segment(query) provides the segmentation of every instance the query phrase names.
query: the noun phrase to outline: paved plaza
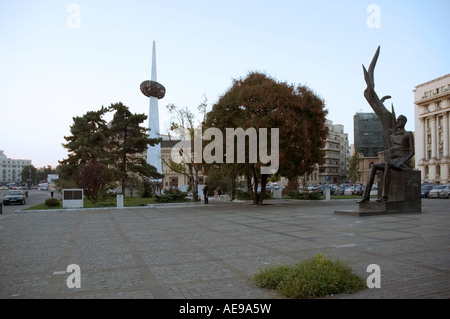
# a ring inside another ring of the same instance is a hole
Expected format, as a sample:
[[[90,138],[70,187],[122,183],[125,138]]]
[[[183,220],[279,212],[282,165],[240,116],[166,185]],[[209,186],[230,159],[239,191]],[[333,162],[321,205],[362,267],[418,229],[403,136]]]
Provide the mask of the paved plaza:
[[[247,203],[225,203],[210,201],[209,205],[197,203],[154,205],[140,208],[42,211],[20,211],[7,215],[0,215],[0,299],[84,298],[107,299],[214,299],[278,299],[283,297],[272,291],[258,288],[252,280],[252,275],[265,266],[293,264],[318,254],[338,259],[349,265],[358,274],[365,279],[371,274],[367,272],[368,265],[378,264],[381,271],[381,288],[366,289],[351,295],[336,295],[327,298],[362,299],[409,299],[413,298],[450,299],[450,200],[426,200],[422,201],[422,213],[361,217],[335,215],[333,211],[355,209],[355,200],[305,201],[266,201],[266,205],[254,206]],[[72,263],[79,266],[80,287],[68,288],[68,279],[74,278],[67,269]]]

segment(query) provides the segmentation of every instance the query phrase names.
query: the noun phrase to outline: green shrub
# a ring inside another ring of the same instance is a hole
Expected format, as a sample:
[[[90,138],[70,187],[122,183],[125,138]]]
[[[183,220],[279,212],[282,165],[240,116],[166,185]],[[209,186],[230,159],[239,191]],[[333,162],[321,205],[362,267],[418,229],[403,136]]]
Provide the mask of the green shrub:
[[[156,201],[160,203],[176,202],[180,202],[185,201],[185,197],[187,196],[187,192],[181,192],[180,190],[176,189],[174,190],[166,190],[163,195],[155,195]]]
[[[45,205],[49,207],[59,207],[60,205],[60,203],[58,199],[54,198],[49,198],[45,200]]]
[[[235,197],[240,200],[251,200],[252,198],[251,194],[242,190],[237,189],[235,193]]]
[[[346,293],[349,294],[367,288],[365,281],[356,275],[352,273],[351,268],[343,264],[339,261],[333,261],[319,254],[317,256],[303,261],[293,266],[281,266],[265,268],[258,273],[253,277],[258,287],[276,290],[280,292],[288,298],[307,299],[323,297],[334,294]]]
[[[321,194],[320,194],[317,192],[302,192],[295,190],[291,191],[286,192],[286,194],[289,198],[294,199],[313,200],[317,200],[321,199]]]

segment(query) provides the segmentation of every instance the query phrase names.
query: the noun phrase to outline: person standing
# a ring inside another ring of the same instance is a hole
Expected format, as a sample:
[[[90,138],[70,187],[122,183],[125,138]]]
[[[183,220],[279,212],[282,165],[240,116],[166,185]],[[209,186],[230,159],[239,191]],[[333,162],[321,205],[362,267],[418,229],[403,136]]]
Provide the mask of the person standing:
[[[205,181],[205,184],[203,188],[204,200],[204,204],[208,204],[208,194],[209,188],[207,183]]]

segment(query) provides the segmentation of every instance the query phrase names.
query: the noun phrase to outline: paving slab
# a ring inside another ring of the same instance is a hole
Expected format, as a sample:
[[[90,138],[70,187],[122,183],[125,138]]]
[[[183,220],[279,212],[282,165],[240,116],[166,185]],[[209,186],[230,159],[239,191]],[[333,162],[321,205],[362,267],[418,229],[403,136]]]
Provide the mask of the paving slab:
[[[258,270],[268,266],[292,264],[321,253],[332,258],[337,258],[351,266],[355,273],[366,279],[371,274],[367,272],[368,265],[377,264],[381,270],[381,288],[366,289],[354,294],[344,294],[327,297],[333,299],[450,299],[450,217],[447,200],[422,200],[422,213],[359,217],[333,214],[335,210],[351,210],[356,204],[351,200],[309,201],[279,200],[267,201],[265,206],[252,206],[248,202],[228,203],[210,201],[209,205],[197,203],[156,205],[135,208],[83,209],[41,211],[17,211],[13,214],[0,216],[0,299],[279,299],[283,297],[272,291],[258,288],[251,278]],[[72,272],[67,270],[72,263],[80,267],[80,287],[70,287],[69,282],[75,283]]]

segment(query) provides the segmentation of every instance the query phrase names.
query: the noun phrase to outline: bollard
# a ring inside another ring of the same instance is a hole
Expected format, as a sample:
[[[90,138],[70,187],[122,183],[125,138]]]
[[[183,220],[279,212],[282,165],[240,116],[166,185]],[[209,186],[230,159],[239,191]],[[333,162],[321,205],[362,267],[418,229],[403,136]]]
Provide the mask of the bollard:
[[[326,201],[330,200],[330,189],[329,187],[325,187],[324,190],[325,196],[325,200],[328,200]]]
[[[117,195],[117,208],[123,208],[123,196],[124,195],[121,194]]]

